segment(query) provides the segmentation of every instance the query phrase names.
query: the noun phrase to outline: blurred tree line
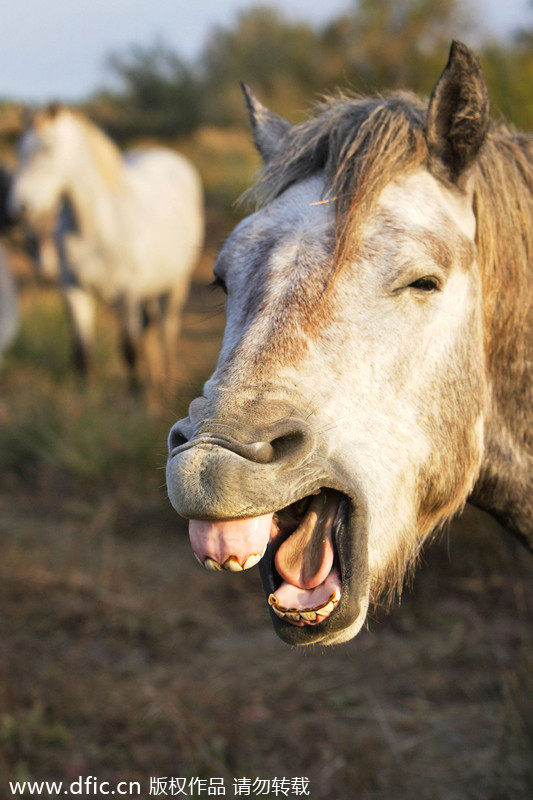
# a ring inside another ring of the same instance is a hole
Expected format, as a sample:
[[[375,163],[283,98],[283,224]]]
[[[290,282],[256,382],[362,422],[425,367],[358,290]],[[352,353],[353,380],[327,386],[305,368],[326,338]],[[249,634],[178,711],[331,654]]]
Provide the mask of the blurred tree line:
[[[318,30],[302,22],[293,22],[266,5],[242,12],[231,29],[215,28],[195,64],[188,63],[161,39],[149,45],[137,45],[109,56],[106,67],[116,86],[99,92],[90,103],[92,115],[114,136],[122,141],[141,135],[162,138],[185,138],[202,126],[230,127],[242,124],[246,117],[239,82],[248,82],[264,103],[293,121],[301,117],[317,94],[341,85],[365,94],[391,88],[409,88],[421,93],[429,93],[445,62],[451,39],[457,38],[471,44],[479,55],[487,76],[495,116],[504,115],[519,127],[533,129],[533,30],[521,31],[506,43],[485,38],[471,8],[464,0],[357,0],[348,12]]]

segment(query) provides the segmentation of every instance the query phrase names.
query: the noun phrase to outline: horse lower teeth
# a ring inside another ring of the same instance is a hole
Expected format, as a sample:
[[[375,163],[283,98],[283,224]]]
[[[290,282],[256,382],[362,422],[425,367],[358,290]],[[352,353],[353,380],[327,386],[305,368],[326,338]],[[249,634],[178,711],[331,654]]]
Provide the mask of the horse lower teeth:
[[[269,605],[273,608],[274,612],[281,618],[286,617],[292,621],[297,622],[302,619],[309,622],[316,622],[318,615],[323,616],[328,616],[334,609],[341,596],[340,591],[336,588],[327,601],[313,608],[301,609],[291,608],[287,608],[278,605],[277,597],[271,593],[268,599]]]

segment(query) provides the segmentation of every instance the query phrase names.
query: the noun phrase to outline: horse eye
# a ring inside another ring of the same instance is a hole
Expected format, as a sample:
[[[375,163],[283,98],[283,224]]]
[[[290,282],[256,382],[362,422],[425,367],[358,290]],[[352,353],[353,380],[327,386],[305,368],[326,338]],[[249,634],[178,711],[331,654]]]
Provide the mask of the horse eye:
[[[440,285],[437,279],[432,277],[423,277],[409,284],[409,288],[413,288],[425,292],[431,292],[436,291],[440,289]]]
[[[215,274],[213,281],[209,284],[209,288],[213,290],[217,289],[221,289],[227,295],[227,287],[225,281],[219,276]]]

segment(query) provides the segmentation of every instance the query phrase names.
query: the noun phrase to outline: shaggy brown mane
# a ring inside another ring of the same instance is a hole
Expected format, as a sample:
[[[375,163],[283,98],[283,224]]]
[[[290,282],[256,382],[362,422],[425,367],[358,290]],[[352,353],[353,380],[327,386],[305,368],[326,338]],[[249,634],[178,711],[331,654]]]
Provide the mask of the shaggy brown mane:
[[[485,142],[474,169],[474,198],[477,223],[477,247],[483,285],[483,303],[486,359],[493,392],[492,424],[494,433],[486,441],[486,464],[474,493],[474,502],[481,507],[489,509],[485,499],[488,490],[492,490],[491,513],[531,547],[522,531],[530,531],[533,520],[532,490],[533,462],[533,434],[528,415],[533,403],[533,283],[532,278],[533,250],[533,140],[530,136],[514,134],[500,129],[491,131]],[[513,474],[510,465],[518,458],[523,470],[520,478]],[[521,487],[518,502],[516,487],[518,480]],[[493,487],[498,474],[498,491]],[[507,488],[515,485],[514,493]]]
[[[497,362],[503,350],[511,349],[524,367],[528,365],[528,359],[524,357],[524,344],[532,345],[524,335],[525,328],[531,327],[533,313],[530,287],[533,256],[533,142],[531,136],[512,134],[501,128],[492,131],[486,139],[474,169],[474,200],[477,223],[477,239],[478,257],[484,282],[485,330],[489,363]],[[515,397],[523,403],[523,394],[514,374],[513,379]],[[530,447],[532,443],[531,432],[527,432]],[[509,336],[515,336],[515,341],[509,342]]]
[[[341,262],[353,245],[357,223],[371,207],[387,184],[398,176],[424,164],[428,156],[424,135],[425,113],[428,104],[412,93],[402,92],[371,98],[340,93],[327,97],[315,106],[315,114],[309,119],[293,127],[287,134],[287,144],[282,153],[265,164],[248,195],[259,208],[272,201],[292,185],[323,170],[326,178],[324,201],[335,201],[338,224],[337,265]]]

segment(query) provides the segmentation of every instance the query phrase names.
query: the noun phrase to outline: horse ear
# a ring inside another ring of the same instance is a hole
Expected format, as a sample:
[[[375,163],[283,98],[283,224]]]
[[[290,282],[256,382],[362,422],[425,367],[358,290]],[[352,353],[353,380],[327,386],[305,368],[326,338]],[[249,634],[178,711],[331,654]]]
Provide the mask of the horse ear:
[[[261,104],[250,88],[246,84],[241,83],[249,113],[252,130],[256,147],[265,164],[284,149],[285,139],[292,126],[288,121],[274,113]]]
[[[473,163],[484,141],[488,129],[490,108],[486,84],[480,64],[475,55],[462,43],[454,41],[451,46],[448,62],[431,95],[428,108],[426,127],[426,140],[428,145],[430,170],[439,177],[460,185],[466,177],[469,168]]]
[[[52,119],[56,117],[62,109],[62,104],[58,101],[52,101],[47,105],[46,110],[47,115]]]

